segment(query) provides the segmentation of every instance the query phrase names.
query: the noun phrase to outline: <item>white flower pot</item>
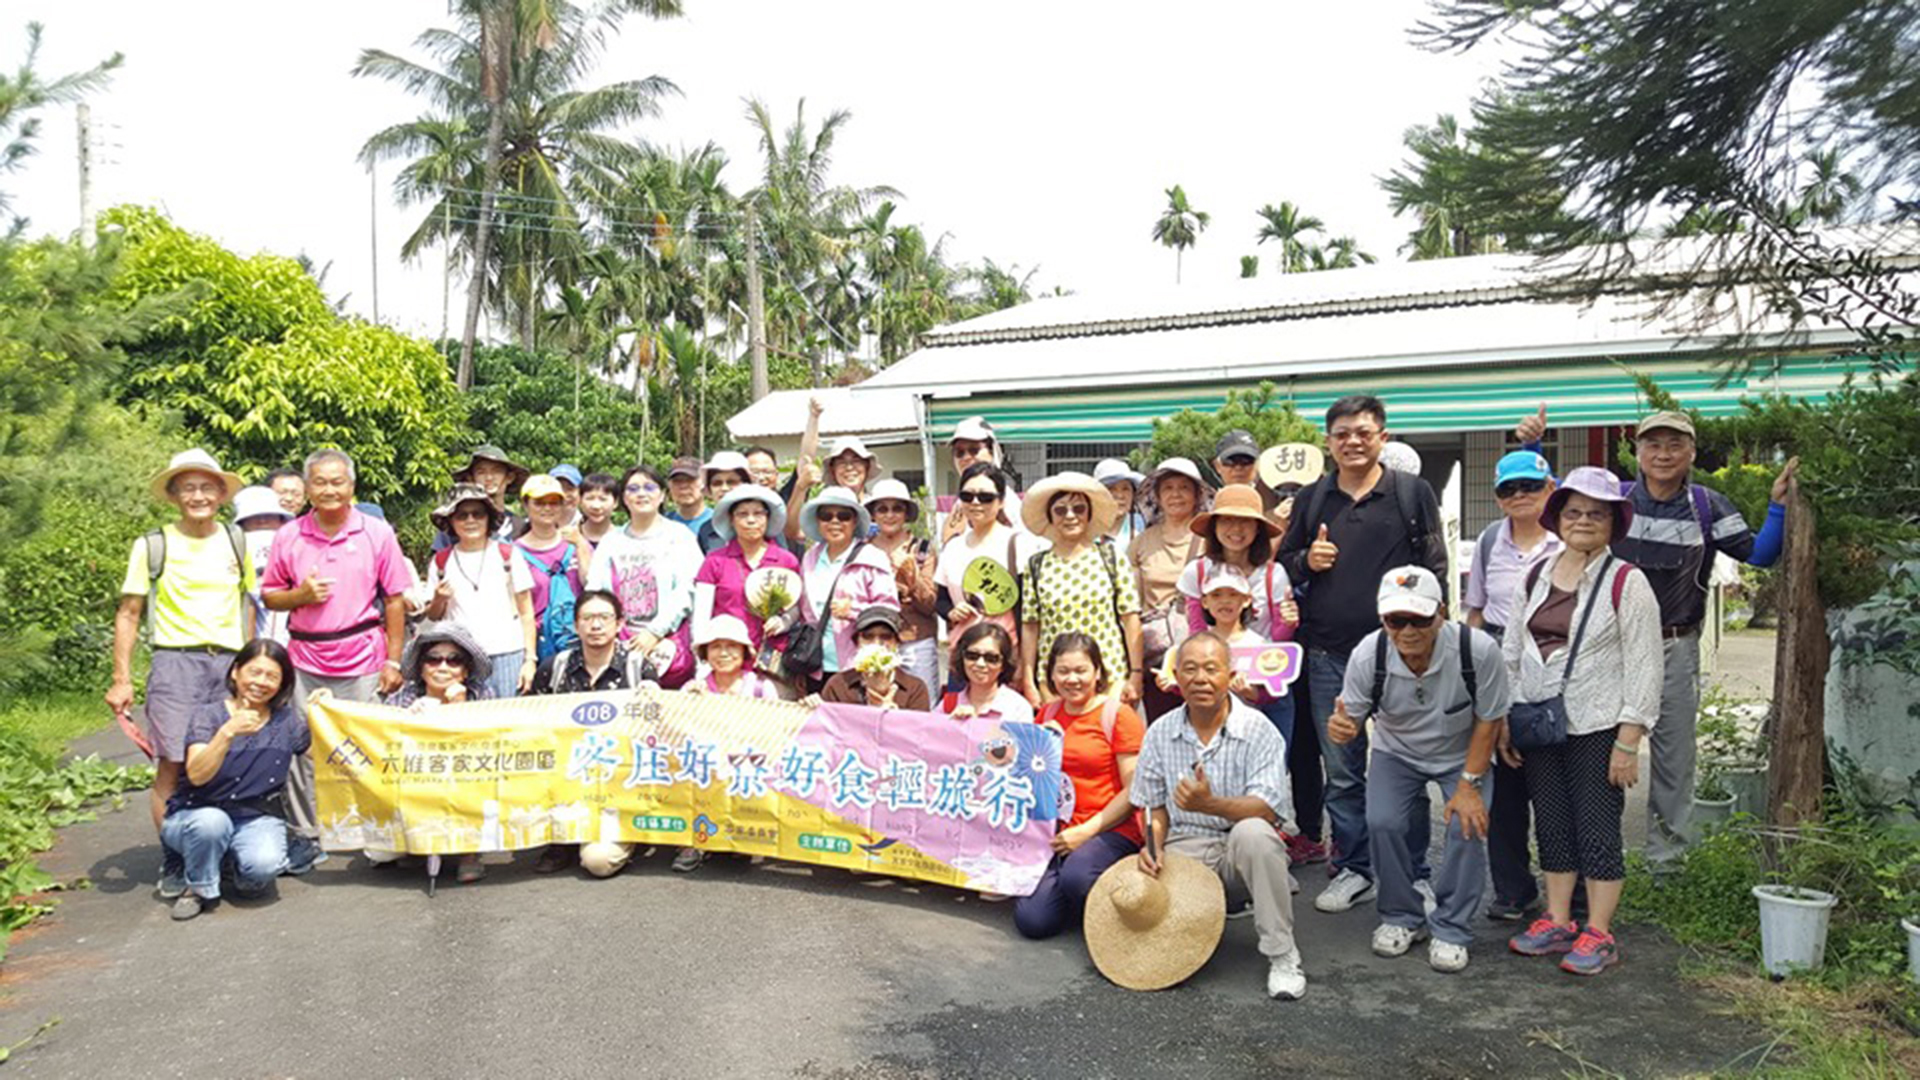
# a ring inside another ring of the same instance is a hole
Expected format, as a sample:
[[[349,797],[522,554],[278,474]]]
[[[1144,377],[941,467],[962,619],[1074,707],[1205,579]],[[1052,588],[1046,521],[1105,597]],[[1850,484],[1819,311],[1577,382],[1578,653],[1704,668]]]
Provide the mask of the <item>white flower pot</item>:
[[[1696,795],[1692,800],[1691,821],[1691,830],[1696,841],[1712,829],[1717,829],[1729,822],[1736,809],[1737,796],[1714,800],[1704,799]]]
[[[1759,903],[1764,967],[1771,976],[1782,977],[1796,970],[1816,970],[1822,967],[1831,911],[1838,899],[1831,893],[1782,885],[1759,885],[1750,890]]]
[[[1900,924],[1907,935],[1907,947],[1910,977],[1916,984],[1920,984],[1920,921],[1920,915],[1912,919],[1903,919]]]

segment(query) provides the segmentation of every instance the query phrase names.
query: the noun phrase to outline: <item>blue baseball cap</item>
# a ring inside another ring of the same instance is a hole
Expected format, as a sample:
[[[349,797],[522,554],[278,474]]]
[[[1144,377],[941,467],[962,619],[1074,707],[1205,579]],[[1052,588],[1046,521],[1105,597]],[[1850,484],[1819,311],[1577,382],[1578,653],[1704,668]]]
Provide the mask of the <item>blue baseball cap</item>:
[[[583,474],[575,465],[563,463],[550,468],[548,475],[556,479],[562,480],[577,488],[583,484]]]
[[[1527,450],[1516,450],[1503,456],[1497,463],[1494,484],[1495,489],[1511,480],[1552,480],[1553,476],[1549,462],[1539,453]]]

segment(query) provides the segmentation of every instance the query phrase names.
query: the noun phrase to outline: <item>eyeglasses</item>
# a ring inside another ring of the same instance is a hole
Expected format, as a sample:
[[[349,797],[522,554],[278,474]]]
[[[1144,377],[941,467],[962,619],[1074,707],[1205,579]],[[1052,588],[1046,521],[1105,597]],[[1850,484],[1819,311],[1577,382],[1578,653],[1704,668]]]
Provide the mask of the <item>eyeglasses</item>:
[[[1495,493],[1497,499],[1505,499],[1524,494],[1535,494],[1544,490],[1546,486],[1546,481],[1538,479],[1519,479],[1502,483],[1496,486]]]
[[[463,653],[431,652],[423,655],[422,662],[423,666],[467,666],[468,662],[467,658]]]
[[[1382,617],[1383,624],[1388,630],[1423,629],[1431,627],[1438,615],[1419,616],[1408,614],[1390,614]]]
[[[1087,501],[1075,499],[1071,501],[1063,500],[1054,502],[1049,508],[1049,516],[1055,518],[1080,517],[1089,517],[1091,510],[1090,505]]]
[[[996,651],[992,652],[977,650],[968,650],[963,653],[964,660],[969,663],[988,664],[1000,664],[1003,659],[1002,655]]]
[[[485,508],[458,508],[450,515],[451,519],[456,521],[476,519],[486,520],[490,515]]]
[[[909,510],[907,504],[894,501],[876,503],[871,509],[874,514],[881,515],[907,514]]]
[[[659,485],[650,482],[628,483],[624,490],[629,494],[659,494],[662,490]]]
[[[1355,429],[1338,429],[1329,433],[1329,440],[1335,443],[1356,442],[1369,442],[1381,434],[1381,429],[1369,428],[1359,428]]]
[[[1610,508],[1604,507],[1594,509],[1582,510],[1569,506],[1562,509],[1560,515],[1561,521],[1576,521],[1585,520],[1597,522],[1608,521],[1613,517],[1613,512]]]
[[[850,523],[857,520],[857,515],[854,511],[842,508],[830,508],[817,511],[818,520],[822,523]]]
[[[616,622],[617,618],[614,614],[606,612],[577,613],[577,621],[584,625],[596,625]]]
[[[957,500],[963,503],[988,504],[999,500],[1001,496],[996,492],[985,492],[974,490],[976,491],[962,491],[958,493]]]

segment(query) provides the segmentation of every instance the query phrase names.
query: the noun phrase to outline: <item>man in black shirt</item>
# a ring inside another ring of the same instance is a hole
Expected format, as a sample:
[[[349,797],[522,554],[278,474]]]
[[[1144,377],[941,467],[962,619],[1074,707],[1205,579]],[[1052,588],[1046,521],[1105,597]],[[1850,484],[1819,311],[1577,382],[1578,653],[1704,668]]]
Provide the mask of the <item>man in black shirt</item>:
[[[612,592],[597,589],[583,592],[575,602],[575,629],[580,639],[573,645],[555,653],[540,663],[530,689],[533,694],[581,693],[631,689],[643,675],[639,658],[631,658],[617,638],[622,621],[621,604]],[[535,873],[554,873],[582,862],[595,877],[607,877],[619,871],[631,857],[633,844],[597,843],[587,845],[589,856],[583,860],[581,844],[549,844],[534,865]]]
[[[1366,734],[1342,746],[1327,738],[1327,723],[1343,687],[1348,656],[1356,643],[1378,627],[1377,590],[1386,570],[1409,564],[1425,566],[1446,582],[1447,561],[1438,501],[1431,487],[1417,476],[1385,469],[1378,459],[1388,439],[1385,404],[1371,395],[1353,395],[1336,400],[1326,413],[1327,441],[1336,469],[1300,491],[1278,557],[1300,596],[1301,626],[1295,637],[1307,648],[1307,696],[1320,741],[1326,776],[1325,802],[1333,836],[1335,880],[1314,900],[1317,911],[1341,912],[1375,895],[1365,819]],[[1410,836],[1410,848],[1424,853],[1426,836]],[[1416,877],[1425,879],[1425,859],[1417,860]]]

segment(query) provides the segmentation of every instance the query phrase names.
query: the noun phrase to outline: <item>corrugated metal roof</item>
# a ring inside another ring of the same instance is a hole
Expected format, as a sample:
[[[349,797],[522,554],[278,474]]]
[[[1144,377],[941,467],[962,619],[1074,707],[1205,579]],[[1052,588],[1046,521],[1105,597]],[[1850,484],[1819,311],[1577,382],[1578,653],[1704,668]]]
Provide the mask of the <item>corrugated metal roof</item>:
[[[728,431],[740,442],[795,435],[804,431],[808,412],[808,398],[818,396],[824,405],[819,429],[824,437],[843,434],[916,434],[919,422],[913,393],[904,391],[841,387],[806,390],[774,391],[727,421]]]

